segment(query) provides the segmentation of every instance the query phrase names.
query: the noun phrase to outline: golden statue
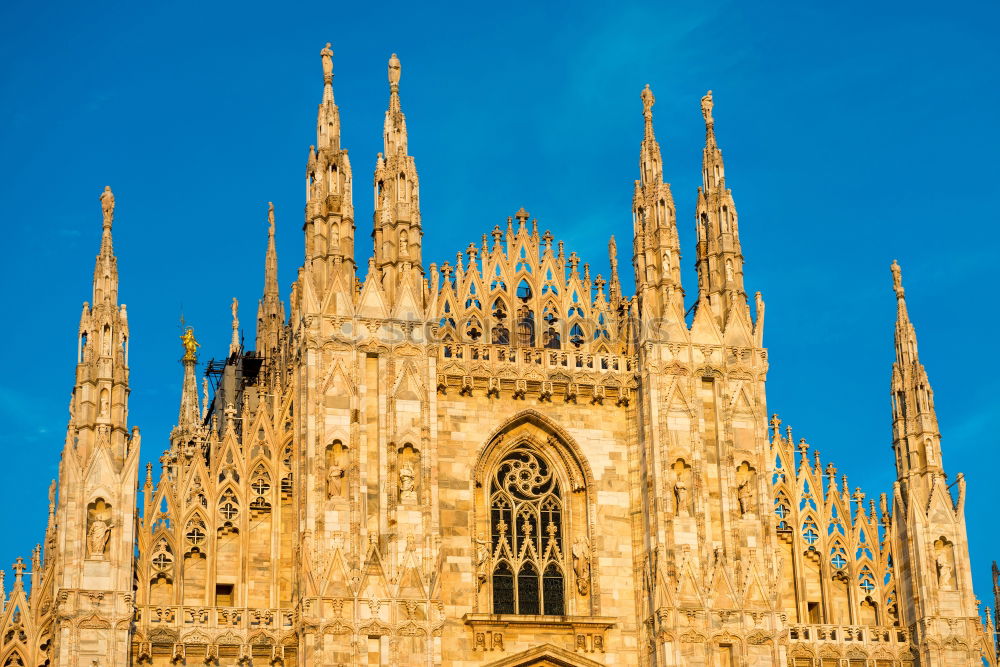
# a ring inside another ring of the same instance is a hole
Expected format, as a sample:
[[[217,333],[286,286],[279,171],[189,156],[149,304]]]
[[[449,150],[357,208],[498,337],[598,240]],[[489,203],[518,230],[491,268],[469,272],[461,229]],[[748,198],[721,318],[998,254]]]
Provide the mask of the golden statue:
[[[193,332],[193,328],[189,326],[180,338],[185,349],[185,353],[183,359],[185,361],[192,361],[196,360],[197,349],[200,345],[195,339]]]

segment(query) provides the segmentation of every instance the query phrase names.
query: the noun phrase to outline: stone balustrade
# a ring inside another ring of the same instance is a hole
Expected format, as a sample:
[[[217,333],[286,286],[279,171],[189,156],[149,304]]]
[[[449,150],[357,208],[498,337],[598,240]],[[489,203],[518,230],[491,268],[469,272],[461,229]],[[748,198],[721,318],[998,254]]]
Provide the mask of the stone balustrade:
[[[910,640],[908,629],[892,626],[867,626],[847,625],[812,624],[789,626],[788,635],[791,642],[824,642],[845,643],[863,645],[908,644]]]
[[[152,627],[183,627],[196,625],[210,627],[254,630],[258,629],[287,630],[293,627],[294,611],[290,609],[275,609],[216,607],[171,606],[146,606],[138,609],[136,613],[136,623],[147,623]]]
[[[506,364],[556,370],[573,370],[607,372],[631,372],[636,368],[632,357],[621,355],[535,348],[526,348],[501,345],[461,343],[448,342],[441,345],[439,349],[439,359],[446,360],[485,361],[495,364]]]

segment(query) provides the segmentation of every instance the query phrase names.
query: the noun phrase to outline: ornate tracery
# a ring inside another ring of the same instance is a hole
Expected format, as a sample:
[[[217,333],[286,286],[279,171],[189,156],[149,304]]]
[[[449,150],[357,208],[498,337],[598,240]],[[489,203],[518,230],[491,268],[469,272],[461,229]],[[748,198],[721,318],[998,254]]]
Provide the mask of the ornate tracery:
[[[493,613],[563,615],[565,611],[563,524],[564,506],[559,482],[550,463],[530,446],[520,446],[507,453],[496,467],[491,479],[490,506],[493,601]]]

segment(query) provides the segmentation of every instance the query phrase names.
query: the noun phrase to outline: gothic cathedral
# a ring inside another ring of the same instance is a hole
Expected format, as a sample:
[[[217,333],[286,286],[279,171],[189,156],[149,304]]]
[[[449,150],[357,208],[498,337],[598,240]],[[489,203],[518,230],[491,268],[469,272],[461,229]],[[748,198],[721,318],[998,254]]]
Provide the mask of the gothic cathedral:
[[[159,467],[140,469],[140,431],[128,423],[130,333],[112,243],[114,196],[108,187],[101,196],[103,227],[90,302],[83,305],[69,423],[43,542],[27,564],[18,559],[0,617],[0,667],[116,667],[128,665],[559,667],[640,666],[942,667],[996,665],[992,619],[981,620],[972,586],[964,513],[965,480],[945,474],[932,390],[919,358],[898,264],[891,265],[897,313],[891,393],[896,480],[890,493],[867,497],[765,408],[764,299],[746,291],[737,213],[716,136],[711,92],[702,99],[706,136],[696,208],[697,291],[685,299],[674,201],[653,130],[653,92],[641,91],[644,128],[633,198],[634,297],[622,293],[614,237],[609,242],[611,272],[605,280],[521,209],[447,262],[425,264],[418,175],[399,95],[400,60],[388,60],[389,98],[374,176],[373,253],[361,273],[356,265],[353,178],[334,97],[330,44],[321,53],[324,86],[306,169],[305,256],[285,306],[278,283],[274,209],[270,208],[263,295],[258,304],[255,349],[243,349],[233,303],[233,339],[224,360],[208,362],[202,387],[197,381],[198,344],[191,328],[184,335],[179,417]]]

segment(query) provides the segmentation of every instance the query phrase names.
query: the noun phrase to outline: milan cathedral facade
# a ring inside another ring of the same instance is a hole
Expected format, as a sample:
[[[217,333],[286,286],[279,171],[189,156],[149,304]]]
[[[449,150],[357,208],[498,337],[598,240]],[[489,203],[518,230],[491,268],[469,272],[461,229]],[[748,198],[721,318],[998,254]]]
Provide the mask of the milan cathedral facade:
[[[352,172],[334,99],[332,53],[326,45],[316,142],[307,155],[304,257],[286,304],[279,288],[272,207],[253,351],[240,344],[235,302],[232,345],[199,388],[197,343],[191,329],[184,334],[179,417],[159,466],[140,467],[140,431],[128,423],[130,334],[112,244],[114,195],[102,193],[103,229],[90,302],[83,305],[70,417],[43,545],[14,567],[0,615],[0,666],[248,665],[372,665],[481,667],[638,665],[647,666],[939,667],[996,665],[992,620],[976,608],[966,536],[963,476],[946,476],[932,391],[919,357],[898,265],[891,266],[897,314],[891,385],[892,449],[898,478],[889,492],[867,497],[766,409],[763,298],[746,290],[737,214],[716,137],[711,92],[701,101],[706,131],[702,185],[696,193],[696,289],[683,290],[675,205],[652,126],[653,93],[641,91],[644,127],[633,197],[634,296],[622,293],[613,236],[607,281],[521,210],[441,265],[424,261],[418,175],[399,95],[400,62],[391,58],[383,151],[376,157],[371,255],[362,271],[356,265]]]

